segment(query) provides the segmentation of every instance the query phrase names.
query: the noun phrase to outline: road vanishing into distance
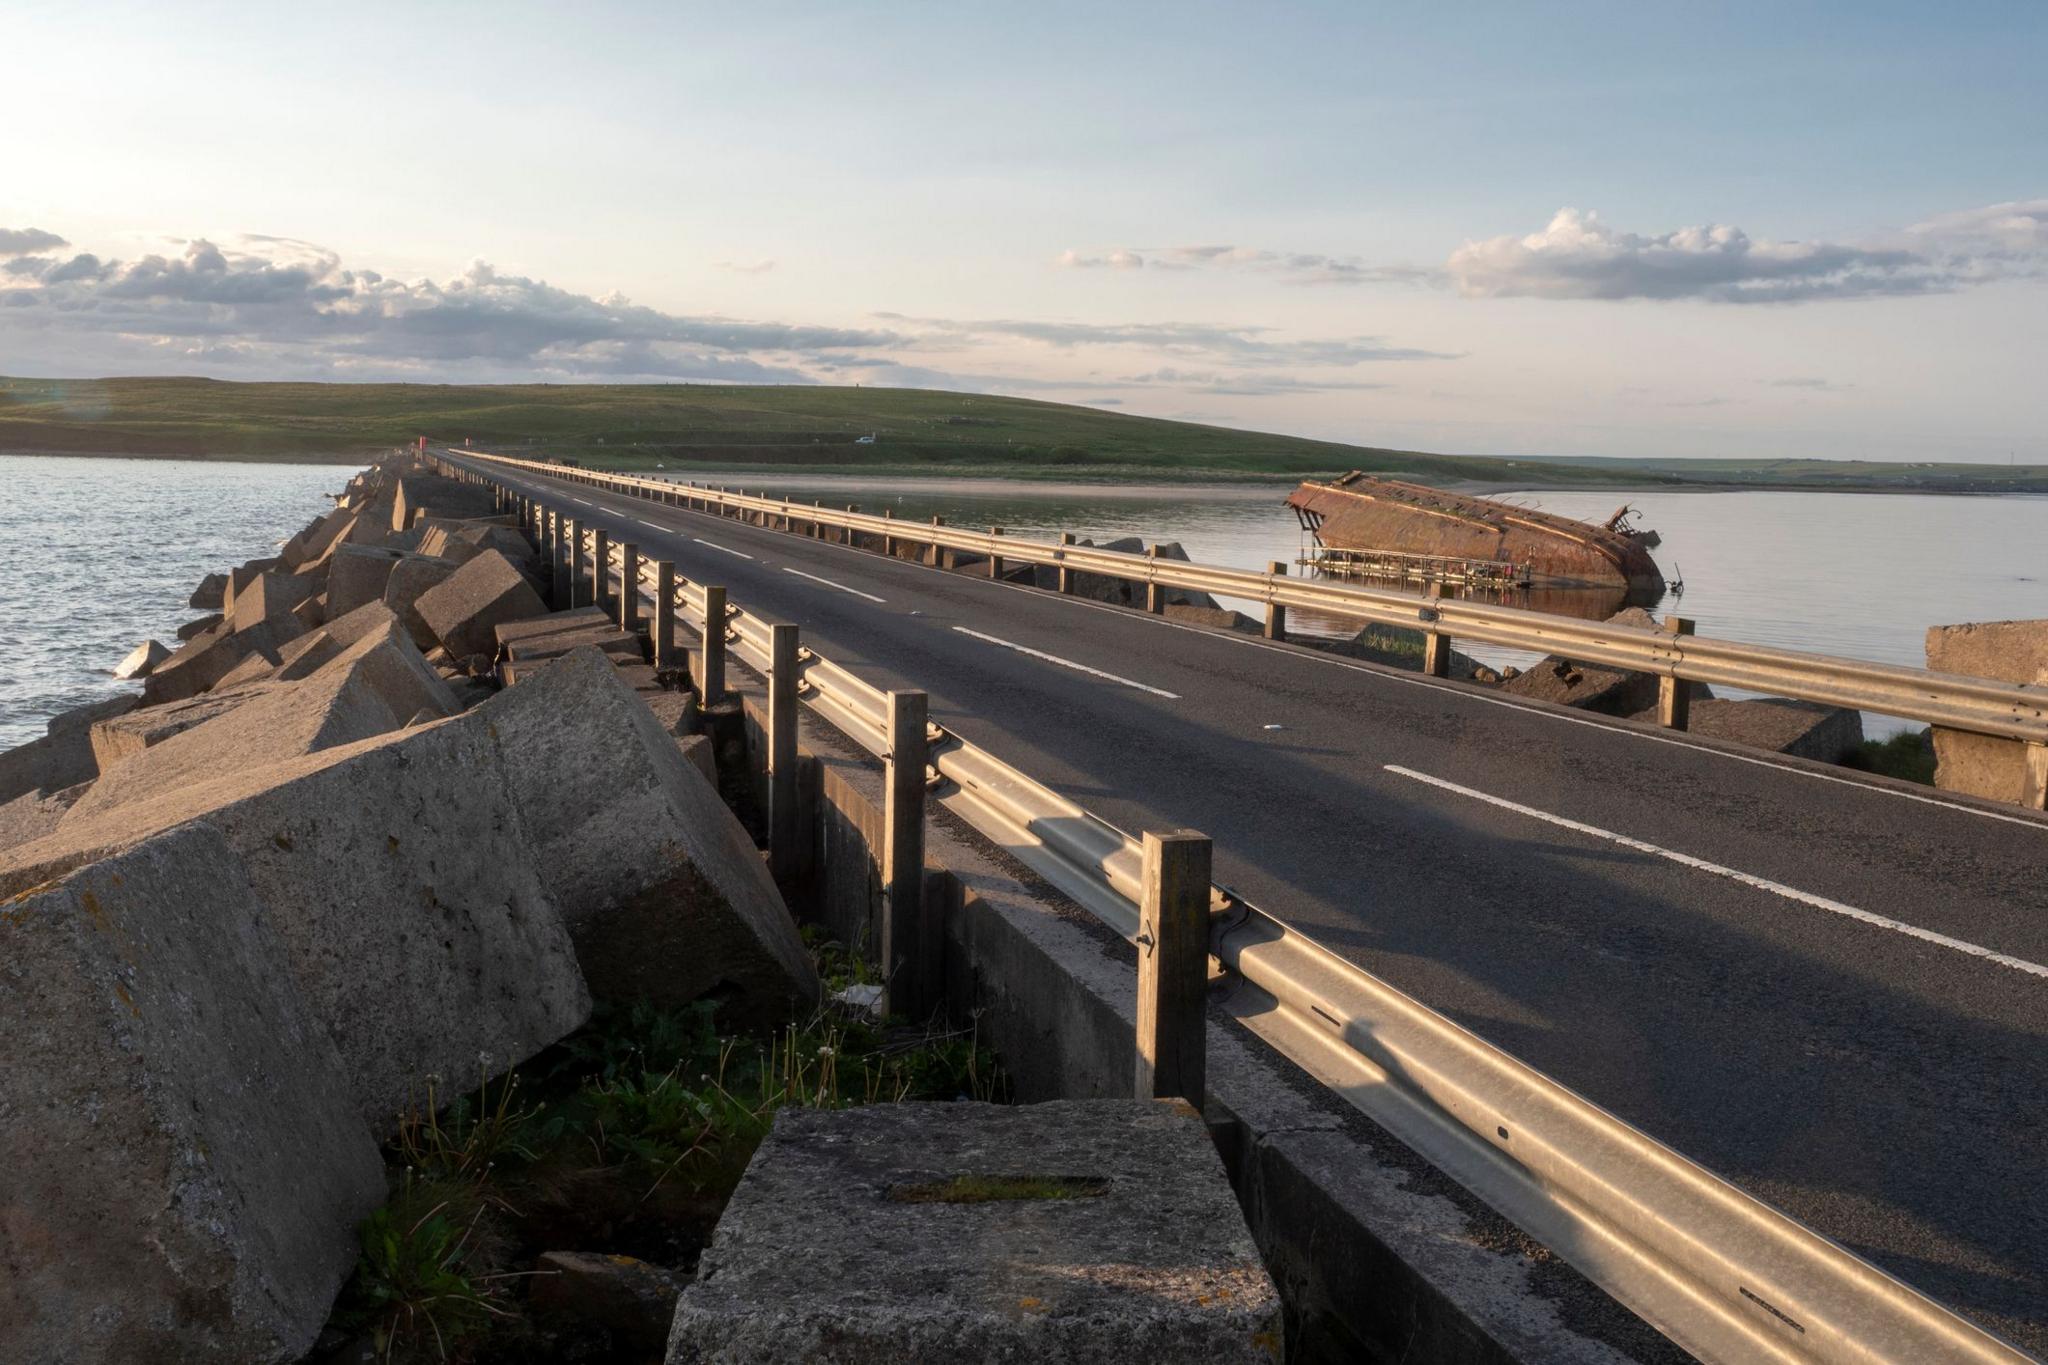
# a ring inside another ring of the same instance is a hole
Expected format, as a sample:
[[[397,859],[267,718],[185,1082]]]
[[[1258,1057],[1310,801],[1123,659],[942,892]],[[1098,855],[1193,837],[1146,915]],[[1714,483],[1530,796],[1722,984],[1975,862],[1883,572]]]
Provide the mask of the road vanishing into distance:
[[[927,690],[933,719],[1126,830],[1195,828],[1213,837],[1217,881],[1668,1144],[2037,1355],[2048,1343],[2048,819],[1555,707],[1132,610],[954,573],[473,461],[468,463],[728,592],[745,609],[798,622],[805,643],[879,687]]]

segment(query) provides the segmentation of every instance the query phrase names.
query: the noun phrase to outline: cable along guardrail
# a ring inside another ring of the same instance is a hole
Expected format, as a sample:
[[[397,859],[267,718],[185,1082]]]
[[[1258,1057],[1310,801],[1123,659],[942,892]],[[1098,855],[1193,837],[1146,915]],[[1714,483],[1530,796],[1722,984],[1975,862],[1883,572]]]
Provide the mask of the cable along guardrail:
[[[1502,1214],[1683,1348],[1707,1362],[2024,1364],[2030,1357],[1240,898],[1224,886],[1211,886],[1210,949],[1228,976],[1220,1002],[1242,1025]],[[936,800],[1128,940],[1136,933],[1144,856],[1138,840],[957,735],[933,726],[927,755]],[[794,694],[869,753],[888,759],[888,694],[807,648],[794,654]],[[669,566],[677,621],[725,648],[774,686],[774,624],[726,600],[723,587],[686,580]],[[579,527],[569,554],[609,582],[627,568],[623,546],[607,546],[603,566],[592,561],[598,538]],[[819,509],[749,497],[744,506],[803,521]],[[663,566],[638,564],[634,595],[653,605]],[[559,476],[560,467],[493,457],[499,463]],[[515,489],[531,511],[545,502],[530,489]],[[686,490],[651,480],[665,494]]]

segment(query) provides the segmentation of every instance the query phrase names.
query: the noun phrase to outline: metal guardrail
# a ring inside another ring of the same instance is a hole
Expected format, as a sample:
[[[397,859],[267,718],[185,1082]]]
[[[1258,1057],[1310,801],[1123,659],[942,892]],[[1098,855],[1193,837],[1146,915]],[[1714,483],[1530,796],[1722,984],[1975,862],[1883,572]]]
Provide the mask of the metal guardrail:
[[[1785,1362],[2022,1365],[2029,1357],[1767,1204],[1753,1197],[1219,886],[1212,888],[1211,950],[1231,977],[1224,1007],[1251,1031],[1537,1239],[1686,1350],[1708,1362]],[[940,732],[929,757],[942,782],[936,799],[1126,938],[1136,933],[1142,862],[1140,842],[958,736]],[[869,752],[887,757],[887,694],[807,649],[799,662],[802,699]],[[765,678],[773,667],[765,622],[727,604],[729,650]],[[681,618],[701,633],[710,629],[704,585],[676,579]],[[643,564],[638,588],[651,595],[658,576]],[[780,513],[783,503],[750,500]]]
[[[1963,731],[2048,745],[2048,685],[2019,684],[1606,622],[1590,622],[1516,608],[1449,598],[1429,599],[1364,587],[910,522],[686,483],[598,472],[465,450],[454,454],[677,505],[758,515],[792,526],[828,527],[851,534],[931,545],[945,550],[1044,566],[1419,629],[1427,635],[1475,640],[1684,681],[1715,684],[1910,719]]]

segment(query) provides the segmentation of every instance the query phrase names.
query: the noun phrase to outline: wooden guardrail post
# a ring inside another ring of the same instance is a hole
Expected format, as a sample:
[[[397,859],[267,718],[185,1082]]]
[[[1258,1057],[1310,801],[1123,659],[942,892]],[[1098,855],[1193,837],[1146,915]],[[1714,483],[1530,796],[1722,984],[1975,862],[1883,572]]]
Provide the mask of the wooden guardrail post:
[[[2022,754],[2023,760],[2021,805],[2036,811],[2048,810],[2048,743],[2028,741],[2024,743]]]
[[[948,560],[951,556],[942,556],[941,546],[934,539],[929,546],[927,562],[931,567],[952,567],[949,562],[942,564],[942,558]],[[945,524],[943,516],[933,515],[930,520],[932,527],[941,527]]]
[[[728,612],[725,586],[708,584],[704,589],[705,605],[705,618],[702,624],[702,676],[698,681],[701,703],[708,704],[719,701],[726,693],[727,621]]]
[[[988,578],[993,579],[1001,579],[1003,570],[1003,561],[1001,555],[995,551],[995,547],[991,545],[991,551],[988,568]],[[1004,534],[1003,528],[996,526],[990,526],[990,533],[992,537],[998,537]]]
[[[1148,574],[1145,584],[1145,610],[1152,614],[1164,614],[1166,593],[1164,586],[1157,581],[1156,572],[1160,548],[1156,543],[1147,547],[1146,556],[1151,563],[1148,567]]]
[[[770,854],[771,871],[777,883],[787,883],[795,874],[797,865],[798,717],[799,629],[794,623],[776,622],[770,625],[771,645],[769,679],[768,749]]]
[[[921,1018],[937,1004],[934,985],[943,951],[938,915],[928,914],[924,896],[926,766],[928,758],[928,697],[924,691],[892,691],[887,694],[888,743],[881,865],[882,908],[879,947],[888,1011]]]
[[[603,527],[593,526],[591,533],[592,587],[591,601],[607,616],[615,618],[616,609],[611,582],[610,552],[611,544],[609,532]]]
[[[585,589],[583,582],[583,527],[579,520],[572,518],[567,521],[566,534],[567,581],[566,586],[567,604],[571,609],[584,605]]]
[[[1265,608],[1264,639],[1282,641],[1286,640],[1286,608],[1284,604],[1269,600]],[[1287,564],[1281,561],[1268,561],[1267,574],[1277,577],[1287,575]]]
[[[1449,677],[1452,648],[1451,636],[1441,630],[1437,615],[1437,606],[1442,600],[1443,586],[1439,581],[1429,584],[1427,597],[1430,620],[1427,625],[1424,642],[1424,672],[1431,677],[1444,678]]]
[[[676,576],[673,562],[665,559],[655,561],[656,580],[653,628],[653,646],[654,666],[658,669],[673,669],[685,662],[678,650],[676,607]]]
[[[894,535],[885,530],[882,539],[882,554],[886,557],[895,557],[897,550],[897,541]],[[881,515],[884,520],[894,520],[892,509],[884,508]]]
[[[1057,591],[1062,594],[1070,594],[1074,591],[1073,580],[1073,571],[1067,564],[1063,553],[1057,568],[1056,579]],[[1072,532],[1060,532],[1058,539],[1059,546],[1072,547],[1077,541]]]
[[[843,530],[839,538],[841,543],[851,547],[859,547],[859,534],[850,526]],[[850,515],[860,515],[860,507],[856,504],[848,504],[845,511]]]
[[[1206,1062],[1206,1000],[1212,848],[1210,839],[1191,830],[1162,834],[1146,833],[1143,838],[1143,874],[1139,932],[1134,1093],[1139,1098],[1184,1098],[1199,1109],[1205,1102]]]
[[[561,530],[559,515],[552,508],[542,508],[543,557],[547,568],[550,607],[558,610],[566,605],[565,579],[560,566]]]
[[[1660,724],[1666,728],[1685,730],[1689,727],[1689,714],[1692,688],[1689,682],[1667,674],[1660,676],[1658,711]],[[1663,618],[1663,629],[1673,637],[1694,634],[1695,624],[1693,620],[1673,615]]]
[[[620,592],[617,603],[617,619],[621,630],[630,635],[636,632],[639,626],[639,549],[636,543],[625,542],[621,544]]]

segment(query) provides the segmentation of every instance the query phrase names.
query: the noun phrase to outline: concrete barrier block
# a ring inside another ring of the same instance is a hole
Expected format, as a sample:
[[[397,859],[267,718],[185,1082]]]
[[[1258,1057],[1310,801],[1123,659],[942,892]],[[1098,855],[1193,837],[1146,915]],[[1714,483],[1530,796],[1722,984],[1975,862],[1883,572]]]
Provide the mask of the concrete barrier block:
[[[678,1003],[726,990],[725,1016],[743,1020],[779,1018],[791,999],[815,1000],[818,982],[796,927],[756,848],[720,797],[601,653],[584,648],[555,661],[467,714],[459,724],[488,724],[495,732],[544,878],[562,905],[592,990],[604,997]]]
[[[175,635],[180,642],[188,642],[196,636],[221,624],[225,617],[219,611],[185,623],[177,628]]]
[[[4,1167],[5,1274],[0,1276],[0,1358],[25,1362],[196,1362],[293,1360],[310,1348],[357,1256],[353,1226],[385,1197],[384,1171],[372,1136],[354,1112],[339,1055],[295,987],[280,943],[237,858],[217,831],[199,825],[165,834],[12,903],[0,917],[0,1027],[9,1063],[0,1070],[0,1167]]]
[[[188,606],[194,610],[220,612],[224,607],[228,579],[227,575],[218,573],[207,573],[188,599]]]
[[[1924,644],[1929,670],[2048,687],[2048,620],[2018,620],[1929,627]],[[2000,801],[2019,802],[2025,793],[2025,747],[2022,742],[1932,726],[1936,758],[1935,785],[1940,788]]]
[[[577,1028],[588,1016],[590,1000],[561,911],[536,867],[537,847],[508,792],[507,775],[489,725],[471,722],[473,717],[421,726],[260,766],[240,765],[213,778],[117,807],[96,819],[61,824],[58,833],[0,854],[0,899],[126,849],[160,831],[197,821],[220,831],[234,849],[282,944],[292,976],[343,1059],[354,1111],[380,1133],[439,1076],[442,1092],[504,1071]]]
[[[885,1361],[929,1365],[959,1361],[1059,1362],[1198,1361],[1269,1365],[1283,1358],[1282,1308],[1199,1112],[1173,1101],[1097,1100],[1010,1106],[969,1103],[873,1105],[838,1111],[784,1109],[754,1157],[677,1309],[668,1345],[668,1365],[730,1362]]]
[[[381,601],[392,571],[402,557],[400,552],[386,548],[344,544],[337,547],[328,565],[326,614],[331,618],[344,615],[367,603]]]
[[[279,652],[284,645],[306,633],[304,623],[288,612],[235,630],[231,621],[195,637],[163,663],[144,681],[143,702],[149,706],[184,699],[212,688],[251,653],[261,654],[273,667],[280,662]]]
[[[419,598],[448,579],[459,567],[450,561],[426,556],[406,555],[390,572],[383,598],[384,603],[397,614],[415,643],[421,649],[431,649],[437,642],[433,631],[419,615],[417,605]]]
[[[171,651],[156,640],[151,639],[136,647],[114,670],[114,678],[121,680],[145,678],[162,662],[170,657]]]
[[[421,619],[453,657],[460,659],[476,654],[492,655],[495,649],[495,627],[504,622],[547,615],[546,606],[515,565],[498,553],[486,551],[459,567],[443,581],[420,595],[413,604]]]
[[[318,590],[318,584],[308,576],[271,570],[258,574],[234,596],[226,613],[231,624],[238,630],[267,620],[289,615],[301,603]]]
[[[48,794],[92,780],[100,773],[91,742],[91,728],[96,722],[134,710],[138,699],[129,694],[64,712],[46,722],[44,736],[0,754],[0,802],[7,802],[30,792]]]
[[[98,770],[103,774],[138,753],[230,711],[261,694],[261,686],[208,692],[177,702],[143,708],[94,722],[88,734]]]

